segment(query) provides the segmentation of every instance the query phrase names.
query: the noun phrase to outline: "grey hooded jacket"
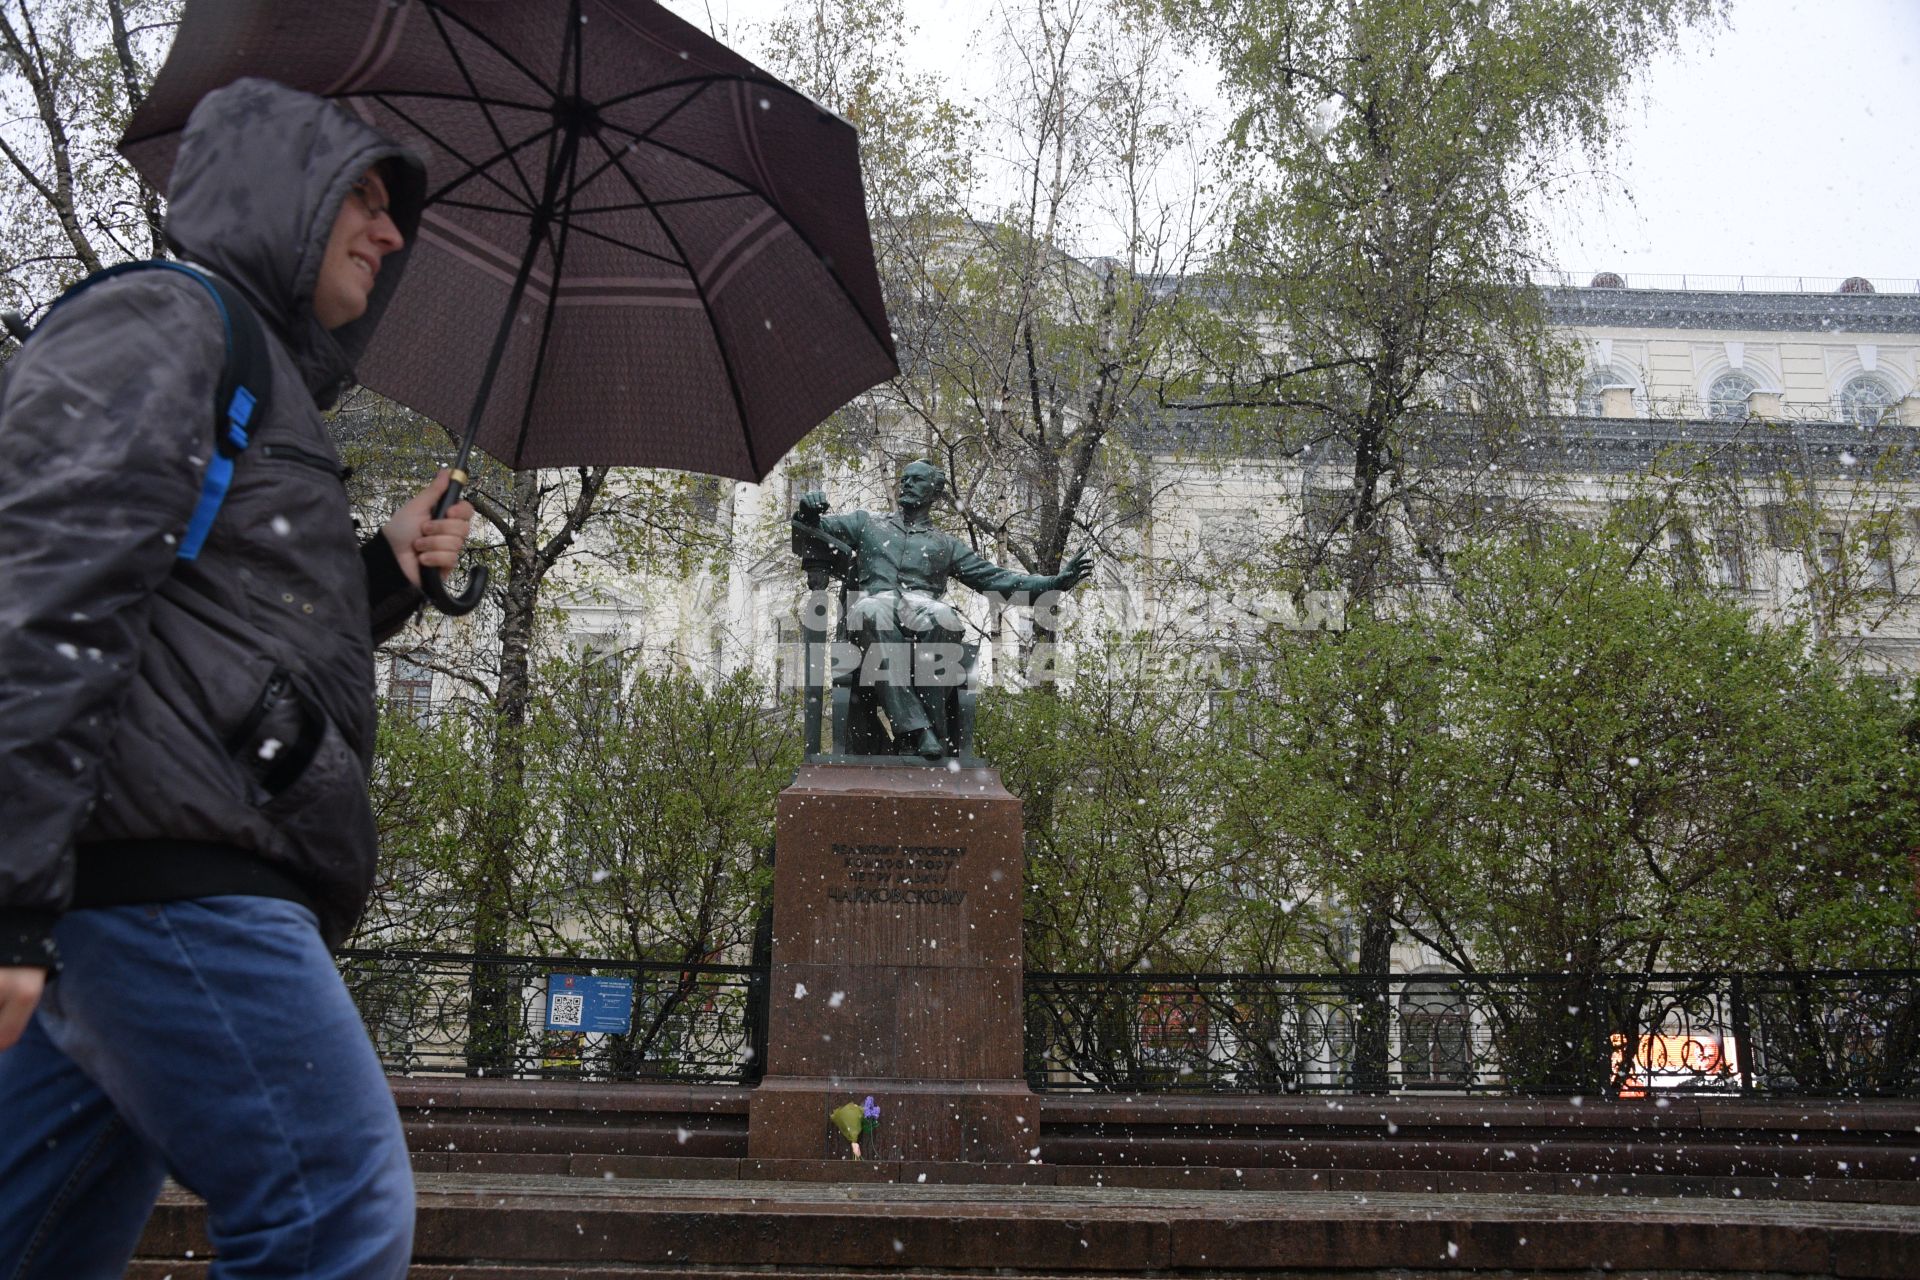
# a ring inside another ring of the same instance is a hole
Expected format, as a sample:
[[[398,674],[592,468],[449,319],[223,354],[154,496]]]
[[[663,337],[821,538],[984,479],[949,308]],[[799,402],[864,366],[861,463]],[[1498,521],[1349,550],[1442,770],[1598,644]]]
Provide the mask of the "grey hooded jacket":
[[[366,787],[374,740],[373,640],[401,626],[419,602],[379,534],[361,548],[342,482],[344,471],[320,414],[343,392],[404,267],[404,250],[383,261],[366,317],[330,333],[312,315],[312,295],[332,225],[353,181],[384,160],[397,225],[411,243],[424,188],[418,158],[329,103],[266,81],[245,80],[206,96],[186,126],[172,180],[167,235],[175,253],[240,287],[269,331],[274,391],[198,560],[175,559],[213,448],[213,395],[225,358],[219,317],[204,288],[175,272],[139,272],[102,283],[56,309],[8,364],[0,391],[0,964],[51,964],[50,930],[64,910],[79,906],[253,891],[307,901],[333,944],[353,927],[373,880],[376,838]]]

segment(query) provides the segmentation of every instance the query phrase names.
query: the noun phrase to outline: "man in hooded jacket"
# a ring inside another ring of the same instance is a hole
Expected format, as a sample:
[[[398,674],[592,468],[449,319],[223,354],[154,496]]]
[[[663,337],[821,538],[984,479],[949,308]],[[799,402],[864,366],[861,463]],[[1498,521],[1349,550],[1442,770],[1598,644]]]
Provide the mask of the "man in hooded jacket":
[[[431,517],[445,474],[361,546],[321,411],[338,400],[397,283],[423,202],[423,167],[413,154],[323,100],[263,81],[242,81],[205,97],[185,129],[171,185],[167,236],[174,251],[243,291],[268,329],[274,391],[198,558],[176,558],[212,452],[212,399],[226,359],[220,319],[206,290],[180,273],[144,270],[100,283],[53,311],[0,382],[0,1277],[120,1275],[167,1174],[207,1199],[215,1276],[401,1277],[411,1252],[413,1188],[399,1119],[367,1036],[330,957],[362,911],[374,874],[375,831],[365,783],[373,752],[374,645],[416,610],[420,564],[451,570],[468,529],[469,506]]]

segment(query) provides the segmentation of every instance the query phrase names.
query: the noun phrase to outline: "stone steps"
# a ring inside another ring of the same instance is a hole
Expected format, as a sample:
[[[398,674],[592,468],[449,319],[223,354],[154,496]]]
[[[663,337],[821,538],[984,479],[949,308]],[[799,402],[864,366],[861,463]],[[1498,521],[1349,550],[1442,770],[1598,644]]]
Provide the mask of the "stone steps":
[[[437,1079],[393,1081],[419,1179],[421,1236],[415,1276],[544,1280],[625,1276],[833,1280],[910,1272],[920,1280],[1011,1275],[1343,1276],[1350,1280],[1478,1271],[1660,1277],[1830,1275],[1920,1277],[1920,1105],[1895,1102],[1761,1102],[1721,1098],[1585,1103],[1515,1099],[1035,1096],[1043,1163],[957,1164],[899,1158],[762,1160],[747,1156],[750,1090],[703,1087]],[[183,1280],[204,1274],[203,1208],[176,1188],[161,1201],[131,1276]]]
[[[1650,1196],[1183,1189],[1113,1186],[900,1184],[421,1174],[415,1276],[423,1280],[638,1276],[863,1277],[909,1273],[921,1278],[1178,1275],[1194,1277],[1456,1275],[1464,1271],[1626,1277],[1829,1276],[1868,1280],[1910,1280],[1920,1257],[1920,1206],[1707,1199]],[[203,1276],[207,1251],[199,1204],[171,1188],[159,1204],[132,1277]]]
[[[1039,1155],[1048,1165],[1310,1171],[1559,1175],[1920,1181],[1920,1104],[1899,1101],[1680,1099],[1580,1101],[1495,1098],[1338,1098],[1196,1095],[1127,1096],[1042,1093],[1030,1096],[1039,1118]],[[596,1155],[698,1160],[677,1173],[669,1166],[651,1167],[645,1176],[737,1176],[703,1172],[711,1161],[744,1160],[750,1155],[747,1116],[752,1090],[633,1084],[585,1084],[478,1080],[396,1080],[393,1085],[419,1169],[438,1173],[514,1167],[529,1172],[567,1173],[573,1156]],[[870,1155],[911,1161],[916,1152],[888,1148],[896,1135],[884,1122]],[[516,1165],[474,1160],[474,1156],[527,1156]]]
[[[1920,1180],[1858,1176],[1836,1177],[1766,1174],[1744,1176],[1631,1172],[1605,1173],[1399,1168],[1299,1168],[1154,1165],[952,1164],[906,1161],[818,1161],[727,1158],[501,1153],[416,1155],[416,1172],[500,1177],[561,1176],[588,1178],[703,1180],[726,1182],[771,1180],[815,1183],[1150,1188],[1169,1189],[1426,1193],[1448,1191],[1605,1196],[1692,1196],[1920,1205]]]

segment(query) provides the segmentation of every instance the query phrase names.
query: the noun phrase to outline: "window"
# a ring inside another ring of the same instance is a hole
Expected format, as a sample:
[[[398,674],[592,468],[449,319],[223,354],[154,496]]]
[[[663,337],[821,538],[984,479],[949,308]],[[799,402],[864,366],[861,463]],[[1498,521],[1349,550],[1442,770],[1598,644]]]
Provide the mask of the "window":
[[[1348,527],[1352,491],[1345,488],[1316,488],[1307,489],[1303,499],[1305,522],[1309,537],[1318,542]]]
[[[432,709],[433,671],[425,664],[427,656],[423,651],[417,651],[393,658],[387,695],[389,703],[396,713],[422,725],[431,719]]]
[[[1483,398],[1478,389],[1471,381],[1458,378],[1448,379],[1441,396],[1441,404],[1446,411],[1469,416],[1477,411]]]
[[[1693,584],[1698,582],[1700,559],[1691,530],[1684,524],[1677,521],[1668,525],[1664,537],[1665,549],[1674,578],[1678,582]]]
[[[1836,405],[1840,420],[1862,426],[1872,427],[1889,420],[1888,415],[1895,401],[1892,390],[1878,377],[1863,374],[1852,378],[1841,389]]]
[[[1899,588],[1892,539],[1885,533],[1870,537],[1867,550],[1866,584],[1869,588],[1891,594]]]
[[[1721,527],[1713,531],[1710,572],[1715,585],[1736,590],[1744,590],[1749,586],[1749,582],[1742,535],[1737,528]]]
[[[790,511],[798,506],[800,499],[808,493],[824,490],[824,468],[815,462],[793,462],[788,465],[785,475],[787,487],[787,506]]]
[[[608,633],[589,633],[574,636],[573,642],[579,663],[578,678],[583,710],[591,717],[609,716],[616,710],[622,690],[622,655],[617,635]]]
[[[1714,379],[1708,390],[1708,414],[1713,420],[1744,421],[1750,416],[1750,398],[1758,388],[1756,382],[1746,374],[1731,370]]]
[[[1820,575],[1824,578],[1834,577],[1843,573],[1845,565],[1845,538],[1841,530],[1823,529],[1816,533],[1817,558]]]
[[[1404,1084],[1468,1084],[1472,1063],[1470,1014],[1457,983],[1429,979],[1407,982],[1400,999],[1401,1057]]]
[[[1615,367],[1607,366],[1595,370],[1586,377],[1576,401],[1576,411],[1581,417],[1607,417],[1604,392],[1610,389],[1626,388],[1632,390],[1633,382]]]
[[[1768,503],[1761,508],[1762,521],[1768,545],[1777,550],[1791,550],[1796,549],[1795,518],[1784,504]]]
[[[697,476],[690,479],[688,490],[690,505],[697,520],[704,525],[713,525],[719,522],[723,508],[723,499],[731,497],[731,486],[717,476]]]

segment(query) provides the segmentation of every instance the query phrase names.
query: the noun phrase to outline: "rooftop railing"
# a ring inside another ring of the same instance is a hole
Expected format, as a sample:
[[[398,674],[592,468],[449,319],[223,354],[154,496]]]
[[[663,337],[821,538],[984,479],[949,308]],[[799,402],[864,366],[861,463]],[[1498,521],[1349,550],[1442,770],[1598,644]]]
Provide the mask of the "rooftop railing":
[[[1871,286],[1871,293],[1908,294],[1920,293],[1920,278],[1866,277],[1771,276],[1735,274],[1697,274],[1607,273],[1542,270],[1531,273],[1532,282],[1543,287],[1576,288],[1592,287],[1705,292],[1814,294],[1869,291],[1843,287],[1863,281]],[[1620,282],[1595,287],[1594,281],[1602,276],[1611,275]]]

